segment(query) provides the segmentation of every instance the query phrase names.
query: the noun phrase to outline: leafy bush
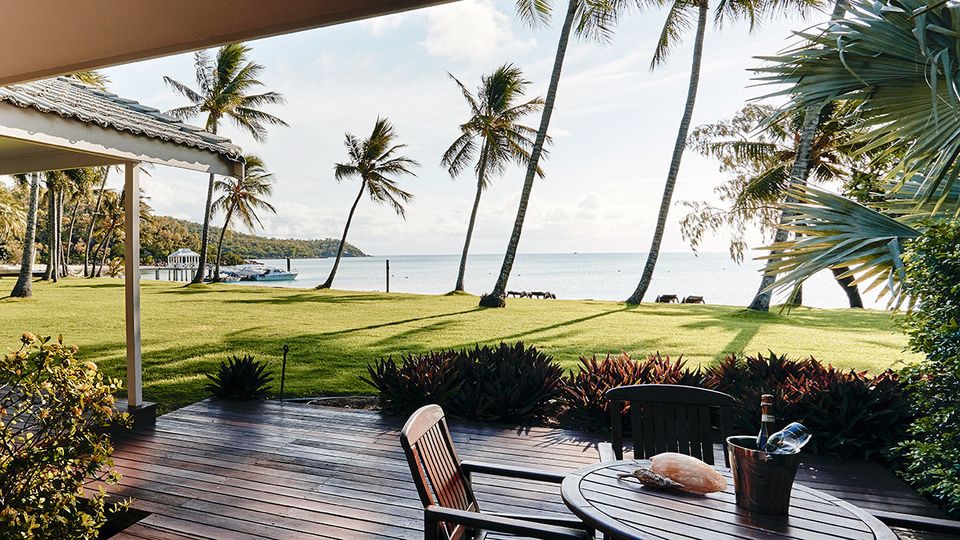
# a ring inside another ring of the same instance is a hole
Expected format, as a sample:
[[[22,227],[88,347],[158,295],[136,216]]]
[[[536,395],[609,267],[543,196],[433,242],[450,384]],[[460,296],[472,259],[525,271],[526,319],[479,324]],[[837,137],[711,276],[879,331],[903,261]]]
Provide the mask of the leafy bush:
[[[563,396],[569,417],[581,427],[589,429],[608,429],[610,421],[609,404],[605,396],[607,391],[618,386],[638,384],[679,384],[693,386],[703,386],[703,376],[699,369],[691,370],[685,366],[685,362],[681,357],[674,361],[670,359],[669,355],[661,357],[659,353],[649,356],[642,360],[633,360],[626,352],[618,355],[608,355],[600,360],[596,355],[589,357],[581,356],[579,370],[568,375],[564,381]],[[629,407],[625,407],[623,420],[627,422]]]
[[[549,356],[532,347],[526,348],[521,341],[511,346],[502,342],[494,347],[478,347],[461,353],[457,359],[457,369],[462,381],[459,391],[454,392],[447,405],[455,415],[472,420],[508,423],[520,423],[549,416],[554,410],[555,400],[561,395],[563,368]]]
[[[728,355],[715,365],[705,369],[705,385],[709,388],[732,395],[740,404],[733,416],[734,431],[738,433],[753,433],[759,429],[760,407],[761,394],[774,394],[774,403],[771,411],[777,418],[784,418],[784,408],[778,389],[784,385],[790,377],[797,379],[815,369],[815,359],[794,360],[785,355],[778,355],[771,350],[765,357],[761,352],[754,356],[739,356],[735,354]]]
[[[410,354],[401,356],[401,363],[397,364],[392,357],[376,360],[374,365],[367,365],[369,378],[360,378],[365,382],[378,390],[381,406],[386,413],[407,414],[426,404],[436,404],[445,405],[450,398],[462,386],[462,379],[455,361],[459,354],[454,351],[440,351],[421,354]]]
[[[775,397],[772,412],[777,419],[777,429],[792,421],[801,421],[812,431],[813,437],[809,451],[846,458],[868,459],[884,454],[904,438],[904,427],[913,417],[903,386],[896,375],[888,371],[872,378],[864,372],[842,372],[811,357],[797,361],[770,351],[765,355],[738,357],[732,354],[706,370],[706,387],[730,394],[738,400],[739,405],[733,416],[734,430],[738,433],[754,433],[759,427],[761,394],[771,394]]]
[[[206,375],[211,382],[204,387],[217,397],[226,399],[247,400],[261,399],[267,397],[269,390],[269,384],[273,379],[271,375],[266,372],[267,363],[255,360],[252,355],[245,355],[241,358],[236,356],[228,357],[227,362],[221,362],[216,373]]]
[[[96,481],[115,483],[119,477],[110,458],[113,449],[105,428],[116,422],[127,422],[127,417],[116,411],[113,393],[120,388],[120,382],[113,379],[105,380],[94,363],[76,359],[77,348],[63,345],[62,339],[40,338],[24,333],[20,349],[4,356],[0,362],[0,436],[5,443],[0,446],[0,530],[3,538],[29,539],[38,538],[96,538],[98,529],[106,522],[108,512],[122,505],[106,505],[104,489],[84,499],[83,486]]]
[[[960,398],[960,271],[960,220],[931,223],[924,233],[908,245],[904,257],[906,278],[903,284],[904,292],[916,302],[916,307],[907,318],[906,329],[912,350],[926,355],[926,362],[905,369],[902,373],[915,409],[919,415],[909,428],[911,438],[900,447],[906,462],[903,472],[904,477],[922,492],[936,500],[953,516],[960,517]]]
[[[439,351],[401,357],[402,362],[398,365],[392,358],[380,359],[368,367],[369,378],[361,379],[378,390],[382,406],[386,411],[405,414],[425,404],[434,403],[443,406],[448,414],[465,419],[509,423],[522,423],[549,415],[561,391],[563,370],[552,358],[533,347],[526,348],[521,341],[511,346],[503,343],[493,347],[487,346],[458,351]]]

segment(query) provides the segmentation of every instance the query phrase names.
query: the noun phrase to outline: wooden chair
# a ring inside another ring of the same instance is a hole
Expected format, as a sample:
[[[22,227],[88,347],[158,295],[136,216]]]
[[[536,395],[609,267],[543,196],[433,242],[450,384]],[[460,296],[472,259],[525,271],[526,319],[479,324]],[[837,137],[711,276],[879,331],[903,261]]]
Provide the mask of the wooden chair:
[[[718,391],[682,385],[656,384],[644,384],[612,388],[605,394],[610,403],[612,427],[612,444],[602,443],[600,447],[601,462],[623,459],[623,439],[622,416],[625,403],[630,405],[630,421],[635,459],[648,458],[661,452],[676,452],[693,456],[709,464],[714,464],[714,418],[719,420],[719,434],[725,450],[725,441],[732,431],[731,413],[737,401],[732,396]],[[724,463],[729,466],[728,456],[724,450]]]
[[[661,295],[656,297],[655,303],[679,303],[678,295],[670,295]]]
[[[408,420],[402,430],[400,437],[415,484],[424,508],[425,540],[438,540],[483,539],[489,531],[550,540],[583,540],[593,538],[594,533],[576,518],[516,515],[512,514],[481,513],[471,482],[471,473],[490,474],[514,478],[559,483],[563,481],[563,474],[497,464],[463,461],[458,458],[442,409],[436,405],[427,405],[416,411]]]

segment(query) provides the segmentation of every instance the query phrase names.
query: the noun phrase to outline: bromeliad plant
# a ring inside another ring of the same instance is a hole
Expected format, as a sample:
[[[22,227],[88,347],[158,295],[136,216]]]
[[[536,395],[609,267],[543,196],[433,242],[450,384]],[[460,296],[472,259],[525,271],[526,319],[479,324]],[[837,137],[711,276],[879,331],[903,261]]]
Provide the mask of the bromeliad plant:
[[[408,414],[426,404],[446,404],[450,398],[462,386],[462,378],[456,369],[456,358],[458,353],[454,351],[440,351],[421,354],[409,354],[401,356],[399,363],[391,357],[377,359],[373,365],[367,365],[368,376],[360,379],[379,391],[380,404],[384,411],[395,414]]]
[[[106,428],[116,423],[126,423],[129,419],[116,411],[114,393],[121,387],[118,380],[104,378],[95,363],[81,361],[76,355],[78,349],[63,344],[62,339],[39,338],[25,332],[20,349],[0,358],[0,455],[0,537],[12,539],[58,538],[96,538],[98,529],[106,522],[109,512],[119,510],[123,505],[107,504],[104,489],[84,489],[95,482],[115,483],[119,478],[110,456],[113,450]]]
[[[245,355],[241,358],[236,356],[228,357],[227,362],[221,362],[216,373],[206,375],[210,382],[204,388],[214,395],[224,399],[247,400],[262,399],[267,397],[273,377],[267,372],[267,363],[255,360],[252,355]]]

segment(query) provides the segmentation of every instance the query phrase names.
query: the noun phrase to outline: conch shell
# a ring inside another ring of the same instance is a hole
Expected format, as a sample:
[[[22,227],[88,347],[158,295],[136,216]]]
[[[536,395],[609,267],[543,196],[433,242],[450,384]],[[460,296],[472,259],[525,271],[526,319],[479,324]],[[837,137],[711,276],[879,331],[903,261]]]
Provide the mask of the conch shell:
[[[653,487],[675,489],[697,494],[704,494],[725,491],[727,483],[726,478],[713,468],[697,458],[677,453],[662,453],[651,457],[651,467],[642,467],[631,473],[617,475],[621,479],[629,477],[637,478],[643,484]]]

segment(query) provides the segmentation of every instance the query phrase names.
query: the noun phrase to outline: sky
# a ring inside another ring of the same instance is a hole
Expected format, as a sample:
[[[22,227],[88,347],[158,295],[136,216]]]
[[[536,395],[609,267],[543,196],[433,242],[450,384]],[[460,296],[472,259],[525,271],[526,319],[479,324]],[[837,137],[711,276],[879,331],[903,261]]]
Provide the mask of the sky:
[[[463,0],[447,5],[251,42],[253,59],[266,66],[263,89],[283,93],[288,103],[267,110],[289,122],[290,128],[272,128],[267,142],[259,143],[227,123],[220,131],[249,153],[259,154],[276,177],[273,202],[277,215],[262,215],[263,235],[300,238],[338,237],[359,186],[354,179],[338,183],[333,176],[333,164],[346,158],[343,142],[345,131],[366,137],[378,116],[390,117],[409,156],[421,162],[416,178],[402,178],[402,186],[415,195],[405,219],[365,198],[360,204],[347,240],[371,254],[459,254],[476,185],[468,174],[454,180],[439,163],[441,154],[458,135],[458,125],[467,119],[467,107],[448,72],[475,89],[482,75],[509,61],[519,67],[531,82],[527,96],[545,96],[561,21],[535,30],[515,20],[511,1]],[[546,178],[535,183],[519,251],[531,253],[601,252],[640,252],[648,250],[688,84],[691,47],[677,48],[663,68],[651,72],[648,65],[665,13],[657,10],[627,14],[609,45],[573,39],[567,52],[550,131],[555,143],[544,166]],[[746,102],[768,91],[753,87],[748,68],[761,65],[755,56],[773,54],[791,43],[790,33],[826,17],[814,12],[809,17],[767,22],[752,32],[742,23],[708,31],[694,126],[730,117]],[[105,69],[112,92],[164,110],[187,104],[162,83],[164,74],[196,88],[191,53]],[[511,167],[484,192],[471,250],[475,253],[502,253],[514,222],[524,171]],[[158,166],[141,183],[156,213],[201,222],[207,175]],[[662,251],[690,251],[678,228],[685,200],[716,200],[712,189],[722,181],[715,162],[689,151],[684,157]],[[701,251],[727,251],[726,237],[707,238]],[[537,127],[539,116],[526,118],[527,125]]]

